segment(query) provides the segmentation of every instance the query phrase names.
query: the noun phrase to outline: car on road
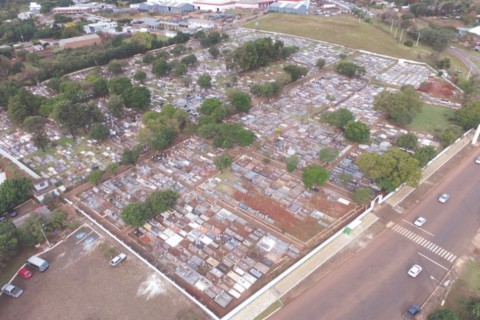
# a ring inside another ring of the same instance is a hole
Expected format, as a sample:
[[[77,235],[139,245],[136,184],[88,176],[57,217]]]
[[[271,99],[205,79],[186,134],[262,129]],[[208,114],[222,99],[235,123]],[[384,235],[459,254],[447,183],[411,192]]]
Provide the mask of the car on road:
[[[122,253],[120,253],[120,254],[116,256],[110,261],[110,265],[113,267],[117,266],[120,263],[127,258],[126,254]]]
[[[32,271],[25,267],[24,267],[19,270],[18,275],[22,277],[22,278],[26,280],[32,277],[33,275]]]
[[[426,220],[427,219],[423,217],[419,217],[415,220],[414,224],[418,227],[422,227],[425,224]]]
[[[443,203],[447,202],[450,196],[447,194],[445,193],[441,195],[438,200],[439,202]]]
[[[476,164],[480,164],[480,156],[476,158],[475,161]]]
[[[9,211],[9,214],[11,218],[15,218],[17,215],[17,214],[16,210],[13,209]]]
[[[7,220],[7,219],[4,215],[0,215],[0,222],[8,221]]]
[[[2,286],[1,291],[6,294],[12,297],[16,298],[20,296],[23,292],[23,290],[11,284],[7,283]]]
[[[414,278],[415,278],[419,275],[422,270],[422,267],[418,265],[415,264],[409,269],[408,274],[410,276]]]
[[[415,319],[416,316],[421,312],[421,308],[420,307],[416,305],[411,305],[403,315],[403,318],[407,320],[410,320]]]

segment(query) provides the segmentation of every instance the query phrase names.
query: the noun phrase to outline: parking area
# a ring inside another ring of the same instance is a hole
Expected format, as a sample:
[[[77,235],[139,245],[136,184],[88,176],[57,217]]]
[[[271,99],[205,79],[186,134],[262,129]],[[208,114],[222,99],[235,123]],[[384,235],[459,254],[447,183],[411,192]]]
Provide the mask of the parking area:
[[[17,276],[11,283],[24,290],[23,295],[16,299],[4,295],[0,296],[0,308],[2,312],[2,319],[112,319],[179,319],[181,314],[192,311],[201,316],[199,310],[179,292],[131,254],[125,251],[112,242],[88,225],[84,225],[67,237],[65,241],[50,251],[40,256],[48,261],[50,265],[49,269],[42,273],[35,271],[32,278],[25,280]],[[115,267],[109,265],[110,257],[124,251],[128,258]]]

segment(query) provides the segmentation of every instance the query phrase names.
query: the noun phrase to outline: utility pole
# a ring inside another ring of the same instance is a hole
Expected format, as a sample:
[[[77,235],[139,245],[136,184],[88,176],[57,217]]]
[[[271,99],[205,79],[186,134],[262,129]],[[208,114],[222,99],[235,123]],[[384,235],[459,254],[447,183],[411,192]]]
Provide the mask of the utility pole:
[[[468,81],[471,74],[472,64],[471,62],[469,70],[467,77],[467,81]]]
[[[398,27],[396,26],[394,37],[395,40],[396,38]]]
[[[422,33],[418,33],[417,42],[416,40],[416,45],[418,48],[419,41],[421,34]]]
[[[400,42],[401,42],[403,34],[403,30],[404,30],[402,27],[400,36],[399,41]]]
[[[41,227],[41,229],[40,229],[49,247],[51,247],[51,245],[47,237],[46,238],[46,233],[45,235],[44,230],[45,224],[42,224]]]
[[[392,32],[393,28],[394,19],[392,19],[390,30],[390,34]]]

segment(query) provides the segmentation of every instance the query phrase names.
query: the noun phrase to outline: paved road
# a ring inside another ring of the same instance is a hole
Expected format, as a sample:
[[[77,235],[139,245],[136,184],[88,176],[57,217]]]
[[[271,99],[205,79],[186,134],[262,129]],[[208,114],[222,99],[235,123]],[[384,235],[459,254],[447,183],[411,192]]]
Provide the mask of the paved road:
[[[474,63],[472,62],[475,61],[480,62],[480,57],[477,56],[469,53],[464,50],[456,48],[452,46],[451,46],[447,48],[448,52],[454,55],[459,59],[469,68],[471,67],[471,70],[472,74],[480,74],[480,68]]]
[[[313,287],[301,295],[273,316],[272,319],[281,320],[286,319],[290,320],[299,319],[305,320],[332,319],[341,320],[401,319],[401,313],[411,304],[423,304],[443,277],[459,256],[465,252],[472,237],[480,227],[480,213],[478,201],[480,197],[480,165],[473,164],[478,151],[466,159],[437,186],[433,188],[421,203],[403,215],[403,219],[380,235],[350,260],[339,267],[332,273],[322,279]],[[408,276],[407,271],[414,263],[423,266],[423,272],[415,279]],[[412,223],[418,216],[426,217],[427,221],[422,229],[415,227]],[[443,191],[452,195],[445,205],[438,202],[438,197]]]

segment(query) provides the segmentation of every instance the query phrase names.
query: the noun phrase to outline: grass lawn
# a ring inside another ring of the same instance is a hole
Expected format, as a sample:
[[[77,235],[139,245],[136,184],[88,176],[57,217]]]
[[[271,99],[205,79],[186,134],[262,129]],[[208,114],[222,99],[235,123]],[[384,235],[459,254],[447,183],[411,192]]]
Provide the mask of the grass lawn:
[[[253,320],[262,320],[271,315],[276,311],[283,307],[284,305],[281,300],[278,300],[273,303],[259,315]]]
[[[470,319],[466,309],[467,304],[472,297],[480,298],[480,261],[478,258],[475,260],[466,262],[465,268],[455,283],[454,283],[446,301],[445,307],[454,311],[461,320],[465,319],[466,320]]]
[[[26,249],[21,251],[15,256],[6,262],[5,266],[0,266],[0,284],[2,285],[8,282],[18,270],[26,261],[26,260],[36,252],[32,249]]]
[[[357,49],[362,49],[401,58],[417,60],[418,54],[424,56],[431,52],[423,46],[409,48],[393,39],[393,37],[389,32],[389,27],[377,21],[374,25],[361,22],[352,17],[333,17],[329,18],[316,16],[295,15],[283,14],[269,14],[258,19],[250,21],[244,24],[244,27],[255,29],[255,21],[259,22],[258,28],[262,30],[271,31],[305,37],[318,40],[322,40],[338,44]]]
[[[417,132],[435,134],[435,129],[443,129],[454,123],[450,120],[454,115],[454,111],[447,108],[434,105],[430,105],[426,104],[423,108],[421,113],[417,114],[409,128]]]

